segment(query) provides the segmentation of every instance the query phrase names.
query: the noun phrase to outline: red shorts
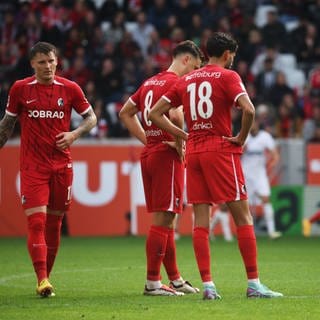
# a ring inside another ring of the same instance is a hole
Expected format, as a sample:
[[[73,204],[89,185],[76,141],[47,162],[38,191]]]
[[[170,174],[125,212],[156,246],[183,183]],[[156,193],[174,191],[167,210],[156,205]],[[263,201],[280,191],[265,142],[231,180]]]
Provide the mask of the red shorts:
[[[247,195],[245,186],[245,182],[240,160],[241,154],[225,153],[212,151],[214,152],[207,151],[207,152],[189,154],[187,157],[187,193],[188,203],[221,203],[247,199]]]
[[[29,166],[21,169],[20,174],[22,207],[26,209],[42,206],[46,206],[53,210],[67,211],[69,209],[71,201],[71,188],[73,177],[73,171],[72,164],[69,163],[59,168],[39,167],[35,168]]]
[[[181,162],[176,151],[171,148],[165,151],[153,152],[141,157],[141,166],[147,209],[149,212],[168,211],[181,214],[183,205],[184,175],[184,163]]]

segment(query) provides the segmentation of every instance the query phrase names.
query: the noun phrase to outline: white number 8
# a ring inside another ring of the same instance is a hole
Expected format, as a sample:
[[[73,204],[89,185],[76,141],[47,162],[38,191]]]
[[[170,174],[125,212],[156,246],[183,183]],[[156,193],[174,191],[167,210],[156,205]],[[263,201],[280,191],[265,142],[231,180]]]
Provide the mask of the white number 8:
[[[145,97],[144,106],[143,117],[145,122],[147,126],[151,126],[152,124],[153,123],[149,120],[148,119],[148,115],[151,109],[153,97],[153,91],[151,90],[149,90]]]

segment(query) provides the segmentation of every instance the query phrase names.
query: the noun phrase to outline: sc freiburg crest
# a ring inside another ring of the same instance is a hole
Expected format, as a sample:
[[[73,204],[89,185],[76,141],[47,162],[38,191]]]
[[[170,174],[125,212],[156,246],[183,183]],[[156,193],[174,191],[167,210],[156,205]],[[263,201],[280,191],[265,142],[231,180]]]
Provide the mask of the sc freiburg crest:
[[[57,101],[57,103],[59,107],[63,107],[64,103],[63,99],[61,98],[60,97]]]

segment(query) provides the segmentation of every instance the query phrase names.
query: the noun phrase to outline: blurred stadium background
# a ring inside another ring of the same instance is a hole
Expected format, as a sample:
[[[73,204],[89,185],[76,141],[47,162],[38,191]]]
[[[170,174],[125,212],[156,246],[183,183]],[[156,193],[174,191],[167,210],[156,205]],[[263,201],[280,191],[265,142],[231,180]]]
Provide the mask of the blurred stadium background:
[[[73,146],[73,153],[75,173],[73,192],[74,199],[71,211],[64,223],[64,233],[71,236],[144,235],[149,224],[149,216],[145,214],[144,198],[139,168],[139,154],[142,146],[133,139],[119,121],[118,114],[122,104],[144,79],[168,67],[171,59],[171,50],[177,42],[192,38],[202,49],[208,36],[214,31],[231,32],[240,44],[234,67],[241,76],[256,107],[256,115],[264,124],[266,129],[277,139],[281,160],[276,169],[270,172],[273,187],[272,202],[275,208],[277,229],[288,235],[300,235],[302,219],[312,215],[320,207],[320,2],[297,0],[270,1],[256,0],[156,0],[152,1],[134,0],[19,0],[6,1],[0,0],[0,119],[4,114],[9,87],[14,81],[31,74],[27,54],[31,46],[39,40],[51,42],[58,47],[60,56],[58,73],[80,84],[92,104],[99,119],[97,127]],[[12,138],[1,152],[0,161],[0,236],[24,236],[26,232],[19,196],[18,161],[19,127],[17,127]],[[192,229],[192,209],[188,208],[180,223],[180,234],[190,234]],[[236,133],[240,123],[240,115],[235,108],[233,112],[233,126]],[[316,223],[312,228],[312,235],[320,235],[320,227]],[[80,117],[73,115],[72,126],[77,125]],[[263,227],[258,232],[263,235]]]

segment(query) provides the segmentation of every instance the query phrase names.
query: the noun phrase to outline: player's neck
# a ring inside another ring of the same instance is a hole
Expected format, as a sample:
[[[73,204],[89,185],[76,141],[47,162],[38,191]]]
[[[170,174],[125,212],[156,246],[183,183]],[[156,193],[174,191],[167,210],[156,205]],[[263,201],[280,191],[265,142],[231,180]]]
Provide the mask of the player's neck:
[[[219,66],[223,68],[225,68],[225,62],[224,60],[213,57],[211,57],[208,62],[208,65],[215,65]]]
[[[180,71],[179,73],[179,69],[176,63],[173,62],[169,67],[167,70],[168,72],[172,72],[179,76],[181,76]]]
[[[50,78],[51,79],[46,79],[40,78],[35,75],[37,82],[38,83],[42,85],[52,85],[54,81],[54,77]]]

